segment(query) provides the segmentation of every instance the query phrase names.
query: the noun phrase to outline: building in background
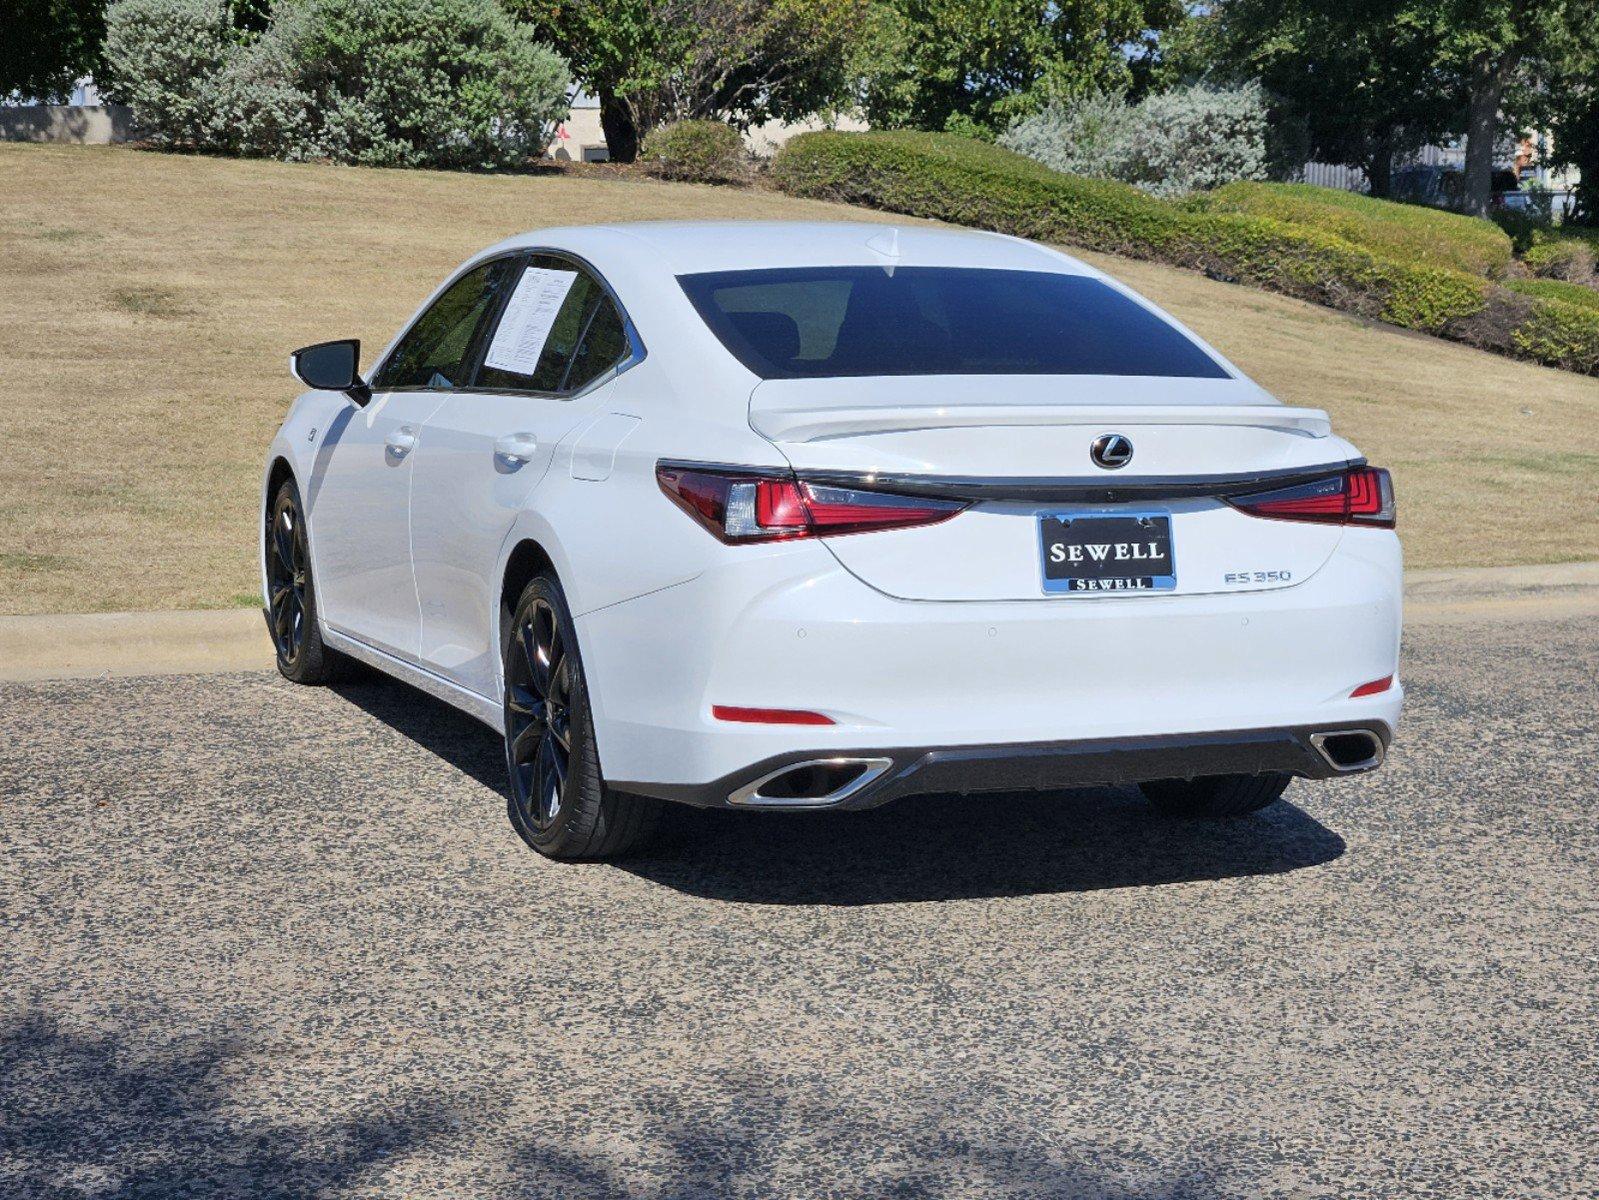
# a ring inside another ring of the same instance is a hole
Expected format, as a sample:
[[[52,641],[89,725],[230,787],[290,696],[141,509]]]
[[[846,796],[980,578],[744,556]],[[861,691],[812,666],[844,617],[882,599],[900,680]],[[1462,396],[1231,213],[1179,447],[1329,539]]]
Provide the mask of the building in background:
[[[1551,134],[1539,131],[1518,141],[1507,140],[1496,152],[1494,166],[1495,206],[1515,208],[1547,202],[1551,215],[1559,219],[1570,206],[1572,191],[1581,177],[1575,170],[1552,171],[1546,165],[1552,145]],[[1464,139],[1453,139],[1440,144],[1423,146],[1411,159],[1393,167],[1392,198],[1450,208],[1462,187],[1465,153]],[[1355,192],[1368,191],[1367,177],[1362,169],[1339,164],[1309,162],[1302,167],[1295,181]]]
[[[104,102],[91,78],[79,80],[65,104],[43,104],[29,98],[15,96],[0,98],[0,141],[48,142],[86,144],[105,144],[127,140],[131,130],[131,112],[127,107]]]
[[[573,98],[570,116],[559,128],[548,152],[549,156],[559,161],[604,162],[609,160],[609,154],[600,120],[598,99],[580,92]],[[743,135],[747,146],[753,154],[767,158],[789,138],[801,133],[827,128],[834,128],[846,131],[860,131],[867,128],[866,122],[850,117],[842,117],[830,122],[818,118],[798,123],[774,121],[753,127]]]

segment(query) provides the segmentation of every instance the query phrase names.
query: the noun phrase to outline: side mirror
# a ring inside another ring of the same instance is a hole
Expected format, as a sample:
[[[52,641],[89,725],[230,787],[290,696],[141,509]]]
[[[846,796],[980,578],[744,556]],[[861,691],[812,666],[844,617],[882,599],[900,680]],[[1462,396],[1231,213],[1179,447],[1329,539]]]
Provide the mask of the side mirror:
[[[367,404],[372,392],[359,375],[359,339],[345,339],[316,344],[296,350],[291,356],[290,364],[293,374],[307,386],[314,389],[345,392],[357,406]]]

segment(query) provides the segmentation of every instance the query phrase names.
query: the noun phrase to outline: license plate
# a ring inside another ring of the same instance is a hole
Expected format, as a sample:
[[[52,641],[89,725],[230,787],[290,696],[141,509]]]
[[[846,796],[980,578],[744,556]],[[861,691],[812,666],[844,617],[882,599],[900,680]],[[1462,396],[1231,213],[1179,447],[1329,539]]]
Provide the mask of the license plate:
[[[1074,594],[1174,590],[1176,579],[1169,512],[1144,512],[1112,515],[1072,515],[1040,514],[1038,519],[1041,545],[1044,592]]]

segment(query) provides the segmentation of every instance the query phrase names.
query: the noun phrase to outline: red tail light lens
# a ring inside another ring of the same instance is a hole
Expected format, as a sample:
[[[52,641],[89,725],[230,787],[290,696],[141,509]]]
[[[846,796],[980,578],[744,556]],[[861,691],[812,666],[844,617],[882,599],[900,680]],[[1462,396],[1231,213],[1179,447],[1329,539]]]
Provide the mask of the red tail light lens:
[[[1390,473],[1382,468],[1361,467],[1314,482],[1274,491],[1228,498],[1228,502],[1238,509],[1256,516],[1288,520],[1344,524],[1360,524],[1390,528],[1395,526],[1396,509]]]
[[[909,497],[864,489],[833,486],[782,475],[759,475],[661,465],[656,470],[661,490],[722,542],[733,544],[866,532],[926,525],[949,519],[968,506],[966,502]]]

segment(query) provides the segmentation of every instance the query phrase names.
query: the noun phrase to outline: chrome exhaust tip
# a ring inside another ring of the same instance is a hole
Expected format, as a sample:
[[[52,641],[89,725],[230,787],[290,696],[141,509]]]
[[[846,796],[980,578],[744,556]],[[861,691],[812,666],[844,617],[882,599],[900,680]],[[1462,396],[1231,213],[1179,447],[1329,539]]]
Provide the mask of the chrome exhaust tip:
[[[1317,732],[1310,736],[1311,745],[1337,773],[1351,773],[1375,769],[1384,762],[1385,750],[1382,740],[1374,733],[1365,729]]]
[[[741,787],[729,795],[728,803],[735,806],[777,808],[820,808],[840,804],[882,776],[894,764],[890,758],[865,758],[833,757],[806,761],[781,767]]]

